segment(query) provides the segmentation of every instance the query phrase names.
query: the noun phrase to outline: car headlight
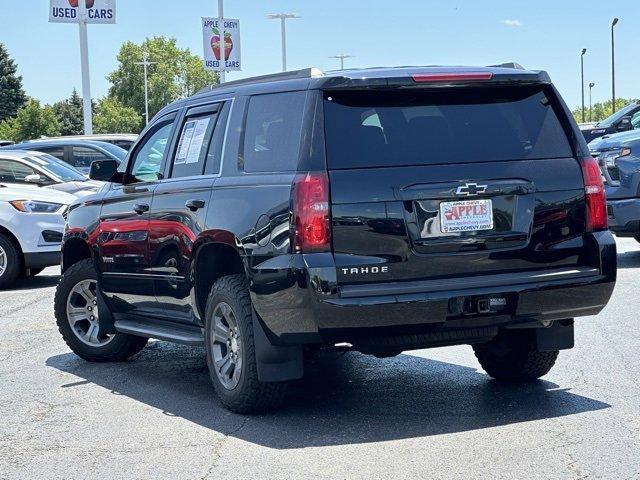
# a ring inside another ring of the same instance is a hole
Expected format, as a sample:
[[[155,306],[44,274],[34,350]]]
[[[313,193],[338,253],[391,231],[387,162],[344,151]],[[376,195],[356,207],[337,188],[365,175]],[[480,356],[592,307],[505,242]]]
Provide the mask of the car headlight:
[[[114,235],[113,239],[118,241],[133,242],[143,242],[147,240],[148,235],[147,231],[132,231],[128,232],[119,232]]]
[[[16,200],[8,202],[19,211],[25,213],[54,213],[60,210],[64,205],[62,204],[29,200]]]
[[[631,154],[631,149],[627,148],[622,148],[603,152],[599,155],[599,159],[602,165],[608,168],[616,167],[616,161],[618,158],[627,156]]]

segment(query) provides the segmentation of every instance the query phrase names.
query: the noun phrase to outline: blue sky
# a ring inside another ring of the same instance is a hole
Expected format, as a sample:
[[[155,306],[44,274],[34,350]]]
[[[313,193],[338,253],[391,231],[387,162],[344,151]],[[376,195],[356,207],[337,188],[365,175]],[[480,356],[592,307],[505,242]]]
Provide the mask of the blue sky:
[[[279,22],[264,18],[267,13],[294,12],[303,17],[287,22],[289,69],[315,66],[325,70],[338,68],[338,61],[327,57],[340,53],[355,55],[345,65],[360,67],[384,65],[484,65],[506,61],[516,61],[528,68],[547,70],[571,107],[580,104],[579,60],[582,47],[589,49],[585,59],[585,83],[595,81],[594,102],[611,97],[609,24],[615,15],[621,18],[616,30],[617,97],[640,97],[640,63],[638,59],[640,31],[640,3],[636,0],[538,0],[529,2],[494,0],[424,0],[420,1],[336,0],[306,1],[284,0],[225,0],[225,17],[241,19],[243,71],[228,74],[228,80],[280,70],[280,45]],[[27,93],[48,103],[67,97],[73,88],[81,85],[77,27],[71,24],[48,24],[48,0],[0,0],[1,40],[18,63]],[[196,55],[202,55],[200,16],[216,16],[217,0],[118,0],[117,25],[90,25],[89,32],[92,92],[94,98],[105,95],[109,86],[105,76],[116,67],[116,54],[122,42],[129,40],[140,42],[147,36],[161,35],[177,37],[179,46],[190,48]]]

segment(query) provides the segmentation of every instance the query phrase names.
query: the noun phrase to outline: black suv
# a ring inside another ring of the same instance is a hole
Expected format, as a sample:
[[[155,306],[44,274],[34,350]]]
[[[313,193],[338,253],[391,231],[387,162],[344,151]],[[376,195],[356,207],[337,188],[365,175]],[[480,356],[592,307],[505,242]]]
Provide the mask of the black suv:
[[[351,349],[381,357],[424,347],[471,344],[484,370],[497,379],[530,380],[548,373],[560,350],[573,347],[573,317],[598,314],[610,298],[616,278],[616,247],[609,231],[601,173],[571,115],[546,73],[510,68],[457,68],[427,67],[343,71],[327,74],[311,69],[227,83],[165,107],[143,133],[120,168],[110,160],[92,163],[91,178],[111,182],[100,192],[70,205],[63,249],[63,275],[56,294],[55,312],[60,331],[73,352],[90,361],[119,361],[138,353],[150,338],[205,346],[211,378],[222,403],[235,412],[253,412],[272,407],[282,400],[287,382],[302,377],[305,359],[323,349]]]
[[[634,101],[605,119],[594,125],[582,128],[582,133],[588,143],[595,139],[604,136],[636,129],[640,127],[640,101]]]

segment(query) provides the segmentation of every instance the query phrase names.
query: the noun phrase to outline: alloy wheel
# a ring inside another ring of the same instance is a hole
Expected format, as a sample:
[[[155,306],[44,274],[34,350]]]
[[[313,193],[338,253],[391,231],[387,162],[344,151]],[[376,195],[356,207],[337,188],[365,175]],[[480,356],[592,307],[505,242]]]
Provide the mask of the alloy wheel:
[[[238,384],[241,377],[243,362],[242,358],[243,354],[243,341],[238,323],[232,308],[225,302],[220,302],[215,308],[212,321],[213,325],[211,341],[215,372],[218,378],[224,387],[229,390],[233,390]]]
[[[110,342],[114,337],[114,335],[105,334],[100,332],[98,320],[99,316],[96,293],[97,281],[88,279],[78,282],[71,290],[67,299],[67,318],[72,330],[79,340],[88,345],[95,347],[103,346]]]
[[[6,252],[2,246],[0,246],[0,276],[2,276],[5,272],[7,268],[7,264],[8,260],[7,257]]]

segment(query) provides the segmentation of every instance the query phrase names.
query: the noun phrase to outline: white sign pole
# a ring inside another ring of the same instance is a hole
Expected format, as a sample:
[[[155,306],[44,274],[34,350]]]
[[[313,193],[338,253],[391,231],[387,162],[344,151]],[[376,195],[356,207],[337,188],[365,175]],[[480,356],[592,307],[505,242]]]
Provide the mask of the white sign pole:
[[[145,103],[145,124],[148,125],[149,121],[149,112],[148,89],[148,67],[149,65],[147,53],[145,52],[143,65],[144,69],[144,81]]]
[[[80,53],[81,57],[82,86],[83,98],[83,109],[84,131],[85,135],[90,135],[93,133],[92,122],[92,106],[90,88],[89,58],[88,53],[87,22],[87,13],[86,0],[80,0],[78,5],[79,23],[78,21],[79,29]]]
[[[142,65],[144,68],[144,83],[145,105],[145,116],[146,126],[149,122],[149,109],[148,86],[148,67],[157,63],[158,62],[150,62],[148,59],[148,52],[144,51],[143,54],[143,62],[134,62],[138,65]]]
[[[286,44],[286,25],[285,23],[286,17],[282,15],[281,20],[281,36],[282,58],[282,71],[285,72],[287,71],[287,67]]]
[[[224,21],[223,4],[223,0],[218,0],[218,14],[219,20],[220,44],[220,62],[221,68],[219,72],[219,83],[222,84],[225,82],[225,71],[224,69],[226,64],[225,53],[225,40]]]

